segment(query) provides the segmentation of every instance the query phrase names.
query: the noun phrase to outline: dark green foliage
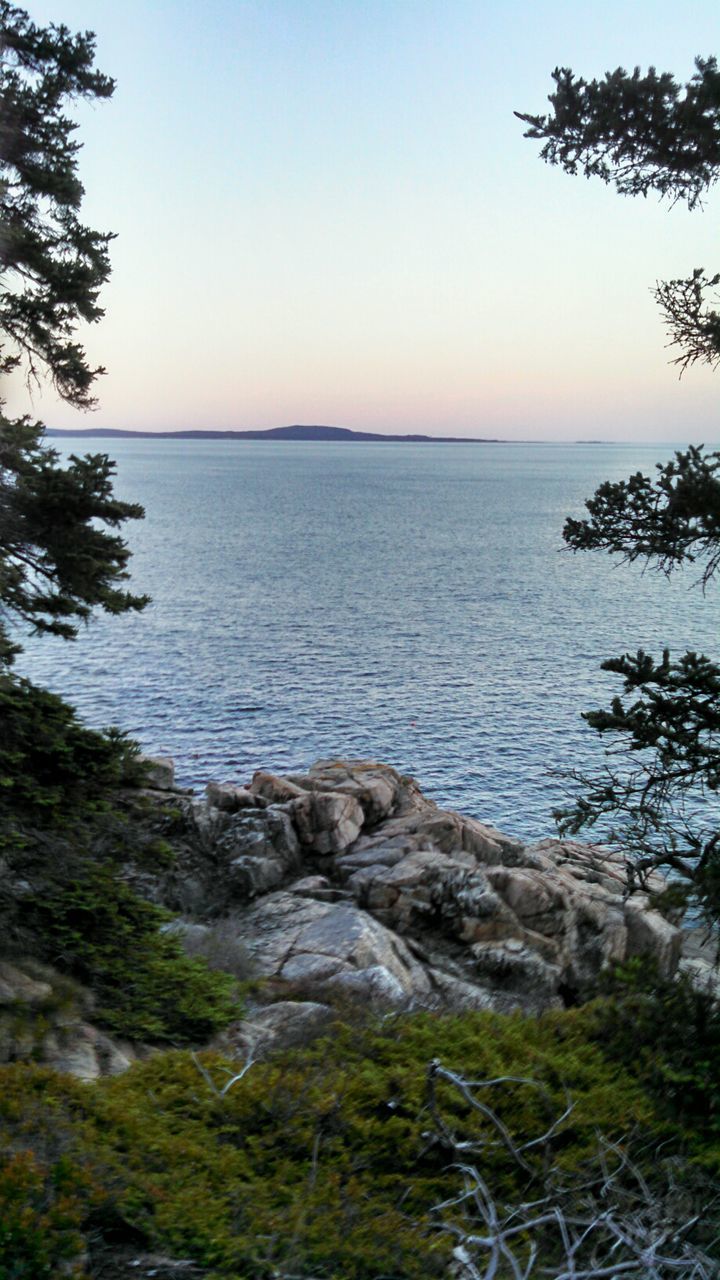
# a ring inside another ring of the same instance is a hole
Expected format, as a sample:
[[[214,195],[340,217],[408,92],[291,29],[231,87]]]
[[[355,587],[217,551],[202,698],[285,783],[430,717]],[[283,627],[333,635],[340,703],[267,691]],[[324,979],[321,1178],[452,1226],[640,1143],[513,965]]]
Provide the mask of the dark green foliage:
[[[72,639],[77,635],[78,623],[86,621],[96,606],[114,614],[144,608],[148,597],[132,595],[124,589],[130,552],[116,530],[125,520],[143,517],[142,507],[117,500],[112,492],[113,465],[105,455],[72,456],[67,466],[61,466],[57,452],[41,442],[41,427],[25,418],[12,423],[0,417],[0,601],[3,611],[31,626],[33,630]],[[0,661],[10,659],[18,650],[4,625],[0,624]]]
[[[84,350],[72,337],[79,322],[96,322],[103,314],[98,304],[99,290],[109,275],[108,234],[94,232],[78,220],[83,188],[78,178],[76,126],[65,112],[74,100],[106,98],[112,94],[114,82],[94,69],[94,38],[91,33],[72,35],[65,26],[37,27],[22,9],[0,0],[0,274],[0,375],[24,366],[29,378],[48,374],[62,399],[85,409],[93,404],[92,385],[102,369],[89,367]],[[141,507],[116,500],[112,490],[113,465],[104,454],[72,459],[61,467],[57,452],[41,443],[42,427],[25,416],[12,422],[3,415],[0,400],[0,611],[28,623],[33,629],[71,638],[96,605],[112,613],[143,607],[147,599],[123,590],[129,551],[116,531],[126,520],[143,516]],[[17,651],[4,622],[0,625],[0,661],[8,661]]]
[[[102,314],[96,298],[110,271],[108,252],[109,234],[95,232],[81,223],[77,214],[84,191],[77,174],[77,153],[81,147],[74,137],[76,126],[65,112],[73,100],[107,98],[113,93],[114,82],[94,69],[94,38],[90,32],[73,36],[65,26],[38,28],[24,11],[3,0],[0,4],[0,259],[4,286],[0,309],[0,331],[11,346],[0,346],[0,372],[8,372],[26,358],[31,375],[47,369],[61,397],[85,408],[92,404],[91,386],[100,369],[88,368],[84,350],[71,336],[79,322],[95,322]]]
[[[11,940],[91,987],[97,1001],[96,1020],[123,1036],[190,1044],[206,1039],[240,1013],[233,980],[226,974],[212,973],[204,962],[186,957],[176,937],[161,931],[171,916],[138,896],[122,878],[136,866],[172,863],[172,848],[151,824],[117,812],[115,793],[118,782],[143,776],[134,747],[115,732],[100,734],[84,727],[60,698],[13,676],[0,674],[0,844],[5,860],[5,884],[0,892],[0,922],[6,946]],[[20,897],[12,886],[19,880],[26,886]]]
[[[670,73],[658,74],[652,66],[644,76],[636,66],[631,76],[620,67],[600,80],[584,81],[567,68],[554,69],[555,92],[548,97],[553,110],[549,115],[516,114],[529,128],[524,136],[545,141],[540,157],[574,175],[580,172],[613,184],[622,195],[646,195],[653,191],[674,201],[683,199],[693,210],[720,173],[720,75],[716,58],[696,58],[696,72],[685,86],[678,85]],[[720,314],[715,306],[720,275],[709,277],[697,267],[688,278],[659,283],[654,291],[670,333],[670,342],[681,350],[675,361],[682,371],[697,361],[715,366],[720,360]]]
[[[50,881],[40,894],[30,896],[21,905],[20,924],[39,937],[45,959],[89,986],[97,997],[96,1020],[111,1030],[133,1039],[189,1043],[204,1041],[241,1014],[234,981],[228,975],[210,971],[203,962],[185,957],[177,937],[161,930],[171,919],[170,914],[142,899],[127,886],[113,867],[88,860],[76,867],[76,878],[59,877]]]
[[[586,1016],[592,1039],[609,1059],[616,1061],[649,1091],[659,1111],[665,1113],[670,1124],[684,1127],[695,1134],[695,1149],[720,1177],[720,1003],[713,993],[696,988],[687,978],[663,979],[648,961],[636,961],[607,976],[605,984],[609,997],[597,1002]]]
[[[86,1249],[85,1239],[80,1229],[92,1196],[91,1180],[79,1165],[63,1157],[50,1165],[38,1161],[31,1152],[22,1151],[0,1156],[0,1280],[50,1280],[60,1274],[78,1278],[86,1274],[82,1262]]]
[[[712,920],[720,914],[720,838],[716,806],[709,803],[720,787],[720,668],[702,655],[689,652],[674,661],[666,650],[660,663],[642,651],[604,662],[602,668],[622,676],[625,699],[616,695],[609,708],[584,713],[584,718],[600,735],[608,735],[623,750],[618,764],[614,755],[591,775],[575,771],[571,776],[585,791],[571,806],[555,811],[562,833],[573,834],[601,822],[605,837],[622,848],[628,859],[632,883],[646,886],[648,874],[655,869],[672,870],[692,885],[693,895]]]
[[[602,834],[627,854],[630,886],[644,885],[655,867],[680,873],[709,919],[720,919],[720,830],[716,803],[720,761],[718,750],[720,666],[692,650],[673,660],[667,651],[660,662],[641,651],[605,661],[602,667],[622,677],[624,697],[616,697],[609,708],[586,712],[587,723],[612,743],[604,766],[587,775],[573,770],[569,776],[582,795],[556,813],[562,832],[574,834],[599,822]],[[566,68],[555,69],[551,115],[519,115],[529,127],[526,136],[545,141],[540,157],[552,164],[615,184],[621,194],[647,195],[651,190],[694,207],[720,174],[720,75],[715,58],[696,59],[696,73],[682,91],[671,75],[618,69],[600,81],[584,82]],[[632,562],[638,559],[668,574],[683,564],[701,561],[703,590],[720,567],[720,456],[692,446],[658,469],[654,479],[638,472],[627,481],[603,484],[586,504],[590,518],[567,520],[563,536],[573,550],[602,549]],[[656,290],[682,370],[699,359],[714,365],[720,361],[720,313],[705,304],[705,297],[720,281],[697,268],[688,279],[660,283]]]
[[[709,277],[702,268],[695,268],[690,277],[658,282],[653,292],[669,334],[669,346],[679,347],[680,353],[672,362],[680,367],[680,377],[687,368],[696,363],[706,363],[715,369],[720,361],[720,312],[716,309],[720,296],[717,287],[720,283],[720,273]]]
[[[0,668],[0,847],[29,824],[33,829],[79,825],[89,814],[108,807],[108,788],[140,769],[135,762],[138,748],[113,730],[103,734],[88,729],[76,719],[73,709],[60,698],[26,680],[2,673]]]
[[[13,940],[87,984],[99,1000],[97,1019],[125,1035],[185,1043],[205,1038],[238,1013],[231,981],[186,958],[175,939],[159,931],[170,916],[140,899],[122,879],[122,868],[149,857],[156,867],[159,836],[115,812],[115,787],[129,777],[142,778],[134,746],[113,730],[103,735],[84,727],[60,698],[21,679],[0,672],[0,847],[5,859],[4,885],[0,891],[0,919],[5,947]],[[159,845],[160,856],[167,862],[171,851],[167,843]],[[14,886],[18,880],[26,886],[21,896]]]
[[[72,456],[66,465],[42,439],[42,426],[25,417],[9,422],[0,406],[0,845],[8,858],[0,910],[7,946],[17,939],[90,985],[99,1001],[98,1018],[124,1035],[184,1042],[205,1038],[237,1013],[232,981],[185,957],[176,940],[160,931],[168,917],[138,897],[123,880],[122,869],[150,845],[114,812],[113,787],[133,774],[136,749],[113,730],[103,735],[84,728],[63,700],[9,674],[9,665],[20,650],[10,627],[19,621],[37,632],[73,639],[96,607],[113,614],[143,608],[148,599],[125,590],[129,551],[118,531],[127,520],[143,517],[142,507],[117,500],[113,492],[114,464],[104,455]],[[100,319],[99,290],[109,275],[108,234],[91,231],[78,218],[83,192],[77,172],[76,126],[66,112],[75,100],[109,98],[114,83],[94,68],[94,37],[89,33],[72,35],[65,26],[37,27],[22,9],[0,0],[0,348],[0,374],[24,367],[30,379],[46,373],[63,399],[83,409],[93,406],[92,383],[102,370],[90,367],[73,335],[78,324]],[[20,899],[12,885],[26,884]]]
[[[702,583],[709,582],[720,561],[720,453],[703,453],[702,447],[692,446],[664,464],[658,464],[656,478],[637,472],[626,481],[604,483],[586,503],[589,519],[567,518],[562,535],[573,550],[601,549],[631,562],[639,559],[669,575],[676,568],[686,563],[704,562]]]
[[[717,128],[720,115],[720,75],[715,57],[696,59],[696,72],[686,86],[679,86],[670,73],[658,74],[652,66],[644,76],[637,66],[630,76],[622,67],[607,73],[602,80],[584,81],[567,68],[554,69],[555,91],[549,98],[554,113],[545,116],[516,113],[529,127],[525,136],[546,141],[540,156],[550,164],[559,164],[570,174],[582,173],[614,184],[622,195],[646,195],[651,191],[686,201],[692,209],[717,178],[720,165],[720,135]]]

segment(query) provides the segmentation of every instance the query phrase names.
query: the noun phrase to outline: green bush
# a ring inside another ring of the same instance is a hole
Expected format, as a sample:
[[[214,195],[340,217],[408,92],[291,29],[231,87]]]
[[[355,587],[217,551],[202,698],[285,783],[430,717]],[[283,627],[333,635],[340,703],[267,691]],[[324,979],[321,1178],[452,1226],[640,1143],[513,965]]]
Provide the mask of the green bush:
[[[137,748],[115,730],[104,734],[86,728],[77,720],[74,710],[60,698],[24,679],[3,673],[0,677],[0,721],[3,729],[0,741],[0,835],[10,847],[24,824],[32,828],[65,827],[108,806],[107,791],[132,770]]]
[[[0,1079],[0,1145],[25,1145],[44,1152],[61,1138],[64,1151],[101,1181],[105,1217],[146,1239],[150,1248],[193,1260],[216,1278],[266,1280],[283,1272],[342,1280],[417,1280],[447,1274],[451,1244],[437,1226],[431,1207],[459,1190],[456,1156],[438,1130],[428,1105],[427,1067],[434,1058],[469,1078],[530,1077],[543,1086],[543,1091],[511,1082],[495,1087],[488,1097],[511,1133],[532,1139],[565,1109],[568,1091],[575,1105],[552,1143],[552,1159],[566,1178],[581,1178],[596,1152],[598,1131],[640,1156],[651,1183],[666,1162],[677,1162],[692,1135],[679,1133],[640,1084],[590,1040],[597,1025],[597,1011],[574,1010],[537,1019],[480,1014],[458,1016],[408,1015],[369,1029],[338,1026],[329,1038],[254,1065],[221,1096],[221,1091],[239,1065],[205,1053],[200,1064],[217,1087],[211,1087],[190,1054],[180,1051],[158,1054],[119,1077],[87,1086],[35,1068],[6,1068]],[[481,1166],[500,1202],[516,1203],[528,1193],[528,1175],[495,1140],[496,1132],[449,1085],[438,1083],[437,1094],[444,1124],[462,1138],[486,1143]],[[542,1179],[545,1152],[540,1147],[527,1156]]]
[[[142,780],[136,746],[115,732],[99,733],[85,728],[63,700],[23,679],[0,675],[0,849],[4,850],[10,872],[27,886],[21,895],[0,891],[0,921],[5,939],[16,938],[21,949],[32,952],[89,986],[97,998],[97,1020],[109,1029],[130,1038],[189,1043],[204,1040],[241,1013],[230,976],[211,972],[203,962],[186,957],[178,940],[161,931],[171,916],[137,895],[122,877],[130,866],[171,867],[174,851],[149,822],[116,811],[116,787],[129,778]]]
[[[50,1165],[41,1163],[30,1151],[19,1151],[0,1157],[0,1280],[34,1280],[61,1275],[79,1280],[87,1274],[83,1264],[87,1243],[81,1229],[92,1194],[91,1180],[85,1171],[63,1156]]]
[[[652,1095],[658,1107],[679,1124],[704,1137],[703,1148],[720,1173],[720,1003],[714,993],[697,989],[685,976],[664,980],[650,962],[637,960],[606,977],[606,996],[585,1013],[589,1035],[607,1058],[618,1063]]]
[[[84,860],[74,868],[74,876],[50,879],[41,895],[29,897],[20,905],[24,927],[40,939],[45,958],[92,989],[97,998],[96,1020],[111,1030],[131,1039],[167,1041],[180,1044],[204,1041],[242,1012],[236,997],[236,984],[230,975],[210,971],[204,962],[186,957],[177,937],[161,930],[172,916],[132,891],[113,865]]]

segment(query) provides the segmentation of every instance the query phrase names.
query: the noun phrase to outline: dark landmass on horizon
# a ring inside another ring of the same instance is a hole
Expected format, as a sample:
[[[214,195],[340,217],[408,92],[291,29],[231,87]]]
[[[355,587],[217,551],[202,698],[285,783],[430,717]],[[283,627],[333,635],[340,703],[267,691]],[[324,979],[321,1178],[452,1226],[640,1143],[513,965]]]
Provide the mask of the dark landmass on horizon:
[[[292,425],[278,428],[243,431],[195,430],[155,432],[105,428],[66,429],[48,428],[45,435],[55,437],[76,437],[115,438],[122,437],[170,439],[229,439],[357,442],[371,441],[378,442],[504,443],[498,438],[438,437],[420,434],[401,435],[366,432],[331,426],[309,425]]]

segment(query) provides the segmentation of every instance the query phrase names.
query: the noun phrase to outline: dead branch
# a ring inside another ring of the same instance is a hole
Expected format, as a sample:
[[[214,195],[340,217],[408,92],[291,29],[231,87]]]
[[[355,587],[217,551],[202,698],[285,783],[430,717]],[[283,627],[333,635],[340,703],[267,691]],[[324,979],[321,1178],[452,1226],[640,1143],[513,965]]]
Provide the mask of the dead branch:
[[[535,1274],[555,1280],[614,1280],[619,1277],[641,1280],[717,1280],[717,1264],[691,1240],[709,1205],[681,1220],[672,1204],[673,1182],[652,1188],[643,1170],[631,1159],[624,1144],[599,1138],[595,1158],[582,1173],[571,1176],[561,1170],[553,1157],[552,1144],[573,1109],[571,1102],[540,1137],[519,1142],[487,1102],[479,1102],[475,1092],[510,1083],[547,1092],[535,1081],[512,1076],[480,1081],[466,1079],[433,1060],[428,1069],[428,1104],[439,1140],[461,1158],[454,1164],[462,1180],[462,1190],[432,1208],[439,1229],[452,1237],[455,1280],[527,1280]],[[515,1205],[500,1204],[477,1164],[467,1162],[468,1155],[481,1158],[492,1148],[504,1148],[544,1194]],[[442,1079],[490,1123],[496,1137],[457,1138],[444,1119],[434,1083]],[[544,1146],[545,1162],[533,1166],[522,1153]]]

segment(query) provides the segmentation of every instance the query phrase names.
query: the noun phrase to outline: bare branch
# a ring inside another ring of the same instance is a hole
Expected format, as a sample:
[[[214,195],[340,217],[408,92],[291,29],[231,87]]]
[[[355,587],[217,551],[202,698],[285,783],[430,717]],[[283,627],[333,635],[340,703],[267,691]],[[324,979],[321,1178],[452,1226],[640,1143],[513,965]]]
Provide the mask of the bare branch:
[[[464,1184],[460,1193],[432,1207],[440,1229],[456,1239],[453,1255],[459,1280],[491,1280],[500,1275],[511,1280],[525,1280],[540,1274],[553,1280],[609,1280],[613,1277],[636,1277],[641,1280],[709,1280],[717,1274],[712,1260],[690,1241],[694,1229],[702,1220],[701,1212],[679,1222],[674,1211],[673,1185],[654,1190],[623,1144],[599,1138],[596,1156],[584,1175],[570,1176],[554,1162],[533,1168],[519,1154],[542,1140],[548,1150],[571,1106],[532,1144],[516,1142],[499,1116],[485,1103],[479,1103],[473,1091],[510,1083],[545,1091],[537,1081],[506,1076],[484,1081],[468,1080],[433,1061],[427,1071],[432,1110],[443,1142],[453,1138],[440,1113],[433,1082],[441,1078],[490,1123],[501,1138],[501,1143],[489,1143],[482,1137],[454,1141],[456,1149],[482,1156],[489,1147],[502,1145],[543,1188],[544,1196],[513,1207],[499,1204],[477,1165],[463,1162],[456,1166]]]
[[[241,1080],[254,1064],[254,1059],[251,1053],[239,1073],[231,1074],[226,1067],[222,1069],[231,1077],[222,1087],[218,1086],[200,1060],[194,1051],[191,1058],[208,1087],[218,1098],[224,1098],[231,1088]]]

